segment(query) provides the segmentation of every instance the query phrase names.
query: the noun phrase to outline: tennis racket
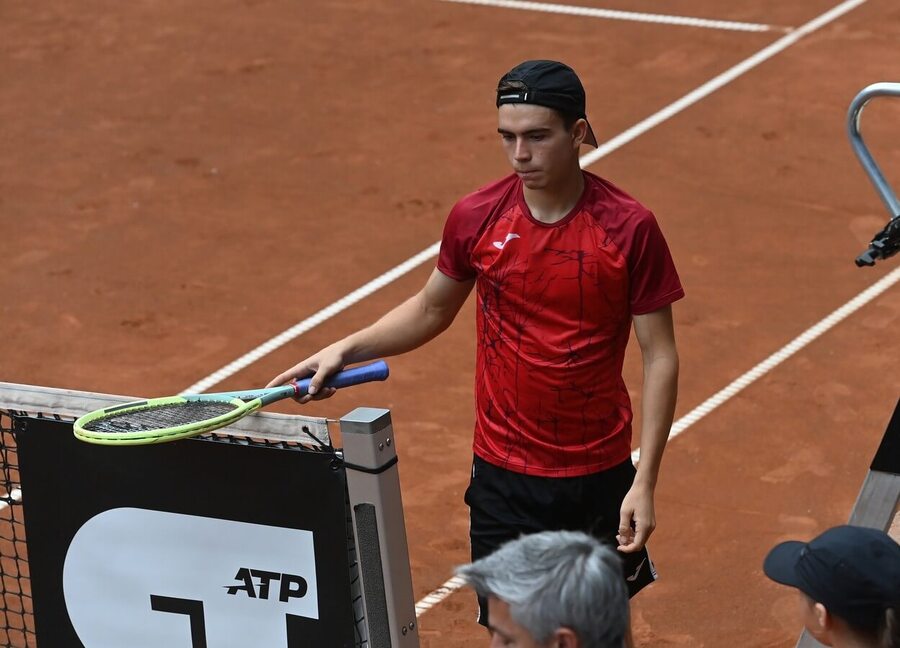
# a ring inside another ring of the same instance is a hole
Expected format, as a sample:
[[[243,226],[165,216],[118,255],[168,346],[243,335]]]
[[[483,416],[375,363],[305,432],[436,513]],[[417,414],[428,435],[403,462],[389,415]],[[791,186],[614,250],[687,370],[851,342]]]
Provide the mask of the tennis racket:
[[[172,441],[194,436],[227,426],[265,406],[283,399],[306,396],[310,382],[309,377],[283,386],[267,389],[165,397],[127,403],[90,412],[74,422],[74,435],[84,442],[106,445],[141,445]],[[325,382],[326,387],[341,388],[377,380],[385,380],[390,373],[384,360],[338,372]]]

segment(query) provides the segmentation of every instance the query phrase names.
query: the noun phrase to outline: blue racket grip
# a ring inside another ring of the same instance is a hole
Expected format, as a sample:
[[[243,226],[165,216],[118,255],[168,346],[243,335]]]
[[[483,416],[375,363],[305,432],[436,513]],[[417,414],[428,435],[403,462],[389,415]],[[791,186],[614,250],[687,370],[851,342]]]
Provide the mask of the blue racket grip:
[[[325,383],[324,387],[341,388],[356,385],[372,381],[383,381],[389,377],[389,369],[387,364],[383,359],[369,364],[342,371],[329,378]],[[307,378],[295,382],[300,396],[306,395],[312,378]]]

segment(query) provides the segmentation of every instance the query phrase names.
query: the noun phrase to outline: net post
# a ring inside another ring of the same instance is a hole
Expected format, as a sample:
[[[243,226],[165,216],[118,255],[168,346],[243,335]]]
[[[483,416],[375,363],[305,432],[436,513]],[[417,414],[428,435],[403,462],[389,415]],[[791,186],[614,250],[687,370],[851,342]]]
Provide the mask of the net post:
[[[340,426],[354,536],[358,553],[369,648],[418,648],[419,644],[404,518],[403,514],[396,451],[389,410],[363,407],[354,410],[340,419]]]

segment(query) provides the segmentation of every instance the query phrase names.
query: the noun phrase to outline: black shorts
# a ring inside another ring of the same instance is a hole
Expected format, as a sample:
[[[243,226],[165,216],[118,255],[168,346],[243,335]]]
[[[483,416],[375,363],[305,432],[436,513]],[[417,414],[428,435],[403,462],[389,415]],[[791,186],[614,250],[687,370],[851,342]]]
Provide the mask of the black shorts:
[[[613,547],[617,546],[616,535],[619,527],[621,503],[632,484],[636,471],[630,459],[605,471],[579,477],[556,478],[524,475],[495,466],[476,456],[473,462],[471,482],[465,493],[465,501],[470,509],[470,535],[472,561],[487,556],[506,542],[525,534],[549,530],[580,530],[590,534]],[[644,547],[640,552],[618,554],[623,558],[623,575],[630,597],[656,579],[656,571]],[[487,601],[479,597],[479,623],[487,627]]]

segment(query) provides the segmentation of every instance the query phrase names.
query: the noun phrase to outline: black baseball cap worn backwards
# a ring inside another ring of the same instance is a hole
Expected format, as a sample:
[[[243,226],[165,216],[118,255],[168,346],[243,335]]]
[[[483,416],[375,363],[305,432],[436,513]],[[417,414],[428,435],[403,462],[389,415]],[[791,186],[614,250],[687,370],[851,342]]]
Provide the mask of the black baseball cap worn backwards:
[[[765,559],[763,567],[765,574],[776,582],[797,588],[815,601],[824,605],[829,612],[863,627],[870,625],[886,608],[900,606],[900,546],[887,534],[876,529],[844,525],[829,529],[808,543],[796,541],[783,542],[772,549]]]
[[[529,60],[518,65],[505,74],[499,81],[496,105],[515,103],[524,103],[545,106],[587,121],[585,108],[586,104],[586,95],[580,79],[570,67],[562,63],[548,60]],[[597,141],[589,122],[584,143],[597,147]]]

